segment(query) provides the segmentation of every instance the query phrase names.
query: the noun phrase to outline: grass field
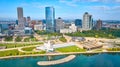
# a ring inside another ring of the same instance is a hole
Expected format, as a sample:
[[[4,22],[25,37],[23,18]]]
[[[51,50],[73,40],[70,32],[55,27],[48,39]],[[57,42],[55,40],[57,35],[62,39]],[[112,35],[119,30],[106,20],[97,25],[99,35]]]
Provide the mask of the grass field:
[[[85,52],[87,50],[83,49],[78,48],[80,47],[74,46],[67,46],[69,47],[57,48],[56,51],[61,52]]]
[[[12,48],[21,47],[34,45],[43,44],[42,42],[37,42],[39,43],[25,43],[27,44],[23,43],[0,43],[0,46],[5,46],[7,48]]]
[[[23,55],[27,55],[40,54],[45,54],[47,52],[45,51],[33,52],[27,53],[23,52],[25,53],[21,52],[20,53],[17,49],[13,49],[15,50],[12,50],[0,51],[0,57],[12,56]]]
[[[7,56],[14,56],[19,54],[19,51],[17,49],[13,49],[15,50],[12,50],[0,51],[0,57]]]
[[[23,51],[33,51],[33,49],[37,48],[35,47],[25,47],[27,48],[22,48]]]

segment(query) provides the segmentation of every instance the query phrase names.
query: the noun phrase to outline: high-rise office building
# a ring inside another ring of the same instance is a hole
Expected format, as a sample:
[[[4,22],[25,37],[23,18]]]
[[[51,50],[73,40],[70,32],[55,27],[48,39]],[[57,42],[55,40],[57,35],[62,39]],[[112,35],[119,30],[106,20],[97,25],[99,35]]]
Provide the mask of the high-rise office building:
[[[23,8],[21,7],[17,7],[17,11],[18,21],[18,25],[15,26],[15,30],[14,34],[17,35],[24,35],[25,34],[24,31],[26,19],[23,15]]]
[[[2,33],[2,24],[0,24],[0,33]]]
[[[21,7],[19,7],[18,6],[17,11],[18,20],[22,18],[23,18],[23,8]]]
[[[88,12],[85,12],[85,14],[83,16],[82,29],[85,30],[91,30],[93,26],[93,22],[92,15],[89,15]]]
[[[102,20],[99,19],[97,22],[95,28],[96,26],[96,30],[100,30],[102,27]]]
[[[80,19],[75,19],[75,24],[76,26],[81,28],[82,26],[82,20]]]
[[[59,17],[60,18],[56,19],[55,23],[56,27],[55,25],[56,32],[60,32],[61,31],[59,30],[64,28],[64,24],[63,20]]]
[[[55,12],[54,7],[46,7],[45,9],[46,21],[46,31],[49,32],[55,32]]]
[[[23,15],[23,8],[22,7],[18,7],[17,10],[18,21],[18,25],[17,30],[23,30],[25,26],[26,19]]]

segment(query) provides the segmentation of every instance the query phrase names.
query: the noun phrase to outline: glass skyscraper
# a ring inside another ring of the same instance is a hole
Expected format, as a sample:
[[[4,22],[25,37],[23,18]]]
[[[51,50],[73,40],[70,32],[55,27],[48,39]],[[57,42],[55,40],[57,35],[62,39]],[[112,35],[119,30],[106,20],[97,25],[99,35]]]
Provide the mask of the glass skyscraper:
[[[75,26],[80,27],[82,27],[82,20],[80,19],[75,19]]]
[[[49,32],[55,32],[55,11],[53,7],[46,7],[45,10],[46,15],[45,13],[46,16],[46,31]]]

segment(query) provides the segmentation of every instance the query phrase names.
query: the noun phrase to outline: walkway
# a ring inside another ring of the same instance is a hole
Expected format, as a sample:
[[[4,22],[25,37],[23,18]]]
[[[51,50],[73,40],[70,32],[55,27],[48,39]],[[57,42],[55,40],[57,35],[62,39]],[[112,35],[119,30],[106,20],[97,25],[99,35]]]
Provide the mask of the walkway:
[[[77,56],[73,55],[71,55],[62,59],[51,61],[40,61],[36,64],[40,65],[44,65],[42,66],[49,65],[54,65],[64,63],[72,60]]]

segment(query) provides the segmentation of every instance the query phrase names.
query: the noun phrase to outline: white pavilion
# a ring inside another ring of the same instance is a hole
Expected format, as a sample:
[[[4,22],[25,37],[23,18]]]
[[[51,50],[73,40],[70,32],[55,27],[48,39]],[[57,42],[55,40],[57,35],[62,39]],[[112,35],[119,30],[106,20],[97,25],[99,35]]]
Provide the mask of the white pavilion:
[[[48,52],[53,51],[54,51],[53,44],[52,45],[50,41],[49,40],[46,44],[45,42],[43,46],[39,46],[35,48],[38,50],[44,50]]]

